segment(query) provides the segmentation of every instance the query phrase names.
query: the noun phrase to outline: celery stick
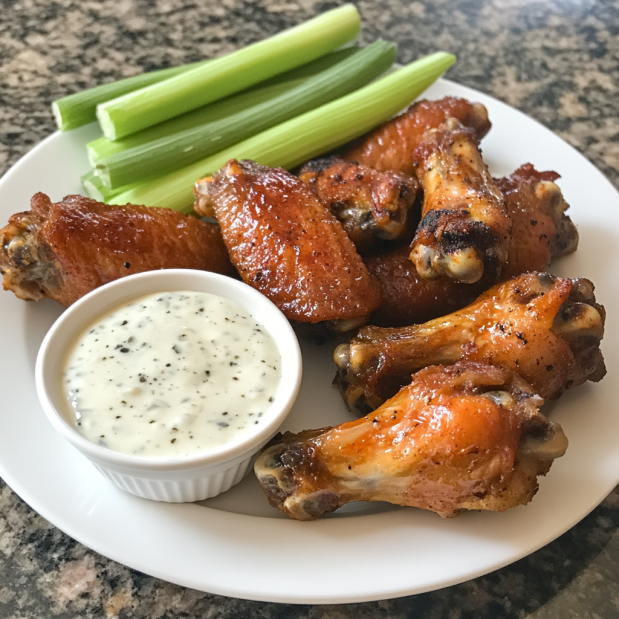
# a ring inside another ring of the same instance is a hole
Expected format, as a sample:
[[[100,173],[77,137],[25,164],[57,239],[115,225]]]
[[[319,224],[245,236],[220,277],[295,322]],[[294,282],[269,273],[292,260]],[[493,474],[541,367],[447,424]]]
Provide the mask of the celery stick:
[[[225,118],[112,155],[100,161],[95,170],[105,186],[115,188],[133,182],[141,181],[181,168],[239,142],[260,132],[347,94],[368,83],[383,73],[392,66],[396,55],[396,46],[392,43],[377,41],[366,48],[282,94]]]
[[[58,99],[52,103],[52,109],[59,131],[66,131],[74,129],[97,120],[96,111],[97,105],[119,97],[126,94],[176,76],[211,62],[207,60],[182,66],[147,72],[110,83],[101,85]]]
[[[240,91],[271,77],[311,61],[340,47],[355,38],[360,30],[360,18],[354,5],[347,4],[265,40],[248,46],[233,53],[211,61],[206,67],[199,67],[191,71],[99,105],[96,112],[104,134],[109,139],[118,139]]]
[[[99,178],[95,174],[93,170],[92,170],[81,176],[82,185],[88,197],[89,197],[100,202],[107,202],[120,193],[131,190],[139,185],[139,183],[132,183],[134,184],[124,186],[114,190],[105,187]]]
[[[456,59],[453,55],[443,52],[438,52],[410,64],[357,91],[263,132],[217,154],[153,181],[142,184],[113,198],[110,203],[123,204],[129,202],[170,208],[186,213],[192,212],[193,196],[193,183],[202,176],[214,173],[230,159],[252,159],[264,165],[292,168],[311,158],[335,148],[363,134],[391,117],[407,106],[447,70]]]
[[[357,45],[330,53],[312,62],[275,77],[250,89],[185,114],[126,137],[115,141],[102,137],[86,144],[90,163],[94,167],[105,158],[117,153],[196,127],[205,123],[223,119],[249,107],[275,98],[349,57],[358,51]]]
[[[100,180],[94,173],[92,170],[87,173],[81,176],[81,180],[83,188],[86,192],[87,196],[95,200],[102,202],[104,201],[102,193],[99,190],[99,186],[103,186]]]
[[[244,92],[213,103],[121,139],[113,141],[103,137],[97,139],[87,144],[87,150],[90,163],[95,167],[110,157],[131,150],[138,149],[158,141],[164,140],[182,132],[200,127],[208,123],[224,119],[254,105],[266,102],[278,97],[308,80],[305,78],[258,88],[249,92]]]

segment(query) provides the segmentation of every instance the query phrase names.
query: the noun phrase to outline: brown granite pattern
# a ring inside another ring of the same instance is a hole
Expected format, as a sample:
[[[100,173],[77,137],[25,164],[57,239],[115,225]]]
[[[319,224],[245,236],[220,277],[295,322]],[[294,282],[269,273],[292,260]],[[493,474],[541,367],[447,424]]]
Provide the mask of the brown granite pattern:
[[[383,618],[507,619],[594,618],[619,616],[619,494],[617,490],[587,518],[552,544],[525,559],[485,577],[443,591],[383,602],[334,606],[298,606],[247,602],[203,593],[168,584],[105,559],[69,538],[36,514],[0,480],[0,617],[15,619],[55,618],[148,618],[152,619],[245,617],[310,619]],[[423,0],[357,1],[363,17],[365,42],[381,37],[398,42],[402,63],[441,47],[457,54],[458,62],[448,77],[506,101],[551,128],[582,152],[619,187],[619,5],[611,0]],[[55,127],[48,106],[53,99],[87,87],[154,68],[169,66],[227,52],[285,28],[342,2],[275,0],[220,0],[211,3],[186,0],[53,0],[2,0],[0,16],[0,175]]]

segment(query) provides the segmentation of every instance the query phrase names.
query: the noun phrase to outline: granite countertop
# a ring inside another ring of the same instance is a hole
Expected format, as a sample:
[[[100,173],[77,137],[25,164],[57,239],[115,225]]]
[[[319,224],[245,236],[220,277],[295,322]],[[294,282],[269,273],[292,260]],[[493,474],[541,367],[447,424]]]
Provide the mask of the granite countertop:
[[[591,514],[556,541],[521,561],[481,578],[437,592],[381,602],[313,607],[243,601],[186,589],[131,570],[83,547],[40,517],[0,480],[0,618],[24,619],[47,617],[74,618],[274,617],[315,618],[377,617],[484,618],[619,617],[619,494],[617,489]],[[574,146],[619,186],[619,5],[611,0],[553,1],[515,0],[386,0],[382,2],[356,1],[364,22],[363,38],[366,43],[380,37],[398,42],[401,63],[441,48],[459,56],[448,77],[502,100],[540,121]],[[0,175],[55,128],[49,106],[53,99],[101,83],[155,68],[175,65],[229,52],[342,3],[307,0],[221,0],[216,3],[170,0],[75,1],[71,0],[3,0],[0,23]]]

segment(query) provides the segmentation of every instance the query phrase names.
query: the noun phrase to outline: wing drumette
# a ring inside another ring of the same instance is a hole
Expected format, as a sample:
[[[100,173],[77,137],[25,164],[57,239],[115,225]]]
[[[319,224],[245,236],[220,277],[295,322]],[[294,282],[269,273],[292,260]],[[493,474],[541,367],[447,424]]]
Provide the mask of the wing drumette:
[[[461,362],[451,366],[432,366],[413,375],[412,382],[377,410],[363,418],[334,427],[280,436],[256,460],[255,471],[270,503],[295,520],[313,520],[352,501],[382,501],[434,511],[444,517],[455,516],[461,509],[502,511],[529,502],[537,490],[537,476],[547,474],[553,459],[565,453],[567,441],[560,426],[550,422],[537,411],[544,401],[520,378],[508,370],[472,362]]]
[[[259,165],[252,161],[231,160],[213,177],[208,177],[196,183],[196,210],[203,214],[215,212],[233,263],[245,281],[268,297],[291,319],[304,323],[331,322],[339,330],[361,325],[379,302],[378,292],[353,244],[338,221],[300,180],[284,170]]]
[[[357,164],[335,159],[318,159],[305,164],[298,177],[313,190],[318,198],[338,219],[358,250],[363,252],[373,248],[379,241],[400,239],[407,231],[408,214],[416,198],[419,186],[415,178],[406,175],[379,171]]]
[[[412,245],[411,258],[419,274],[426,279],[448,276],[464,283],[473,283],[480,280],[484,273],[496,277],[506,259],[510,240],[511,223],[503,198],[482,159],[475,133],[452,118],[438,128],[427,132],[413,156],[418,164],[417,174],[424,192],[422,219]]]
[[[464,126],[472,128],[478,141],[488,132],[491,126],[486,109],[481,103],[471,103],[467,100],[450,97],[435,101],[420,101],[414,104],[404,113],[384,123],[368,134],[355,142],[343,156],[347,161],[356,162],[374,169],[415,175],[415,168],[412,156],[427,130],[437,127],[450,118],[457,118]]]
[[[543,397],[557,397],[564,390],[590,380],[598,382],[606,373],[599,345],[603,336],[605,315],[604,308],[596,302],[590,280],[559,278],[546,273],[527,273],[490,289],[470,305],[449,315],[418,325],[396,329],[369,326],[362,329],[350,343],[340,345],[333,354],[339,369],[337,378],[350,408],[362,412],[376,408],[406,384],[411,373],[429,365],[454,363],[460,360],[469,360],[504,366],[521,375]]]
[[[7,226],[0,230],[0,271],[4,276],[4,289],[13,291],[20,299],[33,300],[50,297],[67,306],[99,286],[129,274],[167,268],[185,268],[207,270],[230,275],[234,271],[217,226],[168,209],[133,205],[109,206],[78,195],[65,197],[61,202],[54,203],[44,194],[38,193],[31,200],[31,211],[12,215]]]

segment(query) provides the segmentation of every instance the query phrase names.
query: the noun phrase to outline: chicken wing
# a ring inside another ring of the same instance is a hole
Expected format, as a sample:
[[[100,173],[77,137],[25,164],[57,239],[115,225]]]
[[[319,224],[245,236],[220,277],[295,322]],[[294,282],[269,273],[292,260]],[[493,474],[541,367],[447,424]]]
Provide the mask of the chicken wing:
[[[504,195],[506,206],[512,221],[512,229],[507,260],[501,271],[500,280],[505,280],[529,271],[544,271],[554,259],[574,251],[578,242],[577,230],[565,211],[568,207],[558,186],[553,182],[560,176],[553,171],[539,172],[530,164],[525,164],[510,176],[495,181]],[[381,306],[371,315],[370,323],[382,326],[403,326],[427,321],[464,307],[495,283],[493,277],[487,275],[474,284],[463,284],[451,278],[428,280],[421,278],[409,258],[410,249],[405,245],[392,249],[382,250],[364,259],[369,272],[377,280],[381,293]]]
[[[313,520],[352,501],[382,501],[434,511],[444,517],[455,516],[461,509],[502,511],[529,502],[538,489],[537,476],[546,474],[554,460],[565,452],[567,440],[560,426],[547,420],[538,410],[543,401],[521,378],[508,370],[472,362],[461,362],[451,366],[433,366],[420,371],[412,377],[412,382],[377,410],[365,417],[335,427],[280,436],[260,454],[255,464],[255,472],[271,505],[280,509],[293,519]]]
[[[394,240],[402,237],[407,231],[408,214],[416,198],[419,186],[415,178],[401,174],[382,172],[357,164],[335,159],[319,159],[307,163],[300,171],[299,178],[311,188],[322,203],[327,206],[339,221],[359,252],[363,253],[373,248],[382,240]]]
[[[53,298],[63,305],[68,306],[87,293],[108,282],[138,272],[168,268],[187,268],[213,271],[229,275],[234,272],[217,226],[168,209],[132,205],[110,206],[74,194],[55,204],[45,194],[39,193],[31,199],[31,211],[12,215],[7,226],[0,230],[0,271],[4,276],[4,290],[12,290],[20,299],[37,300],[46,297]]]
[[[424,193],[421,222],[414,240],[410,256],[420,276],[426,279],[448,276],[464,283],[478,282],[484,273],[496,277],[507,258],[510,236],[511,222],[502,196],[482,159],[474,132],[461,124],[458,120],[451,118],[438,128],[427,132],[413,156],[418,165],[417,174]]]
[[[335,322],[335,328],[343,330],[363,324],[370,312],[379,305],[379,294],[352,242],[345,233],[340,223],[300,180],[282,169],[272,169],[247,160],[239,162],[233,159],[214,176],[196,182],[196,211],[204,213],[214,211],[222,229],[223,237],[233,262],[244,280],[272,300],[288,318],[304,323]]]
[[[406,384],[411,373],[429,365],[454,363],[460,360],[469,360],[504,366],[521,375],[543,398],[556,397],[564,390],[589,380],[598,382],[605,374],[604,362],[599,346],[603,336],[605,316],[604,308],[595,302],[592,283],[585,279],[566,279],[543,273],[527,273],[490,289],[470,305],[449,315],[418,325],[396,329],[367,326],[348,344],[342,344],[335,350],[334,357],[339,369],[337,379],[349,407],[361,413],[379,406]]]
[[[561,190],[554,182],[560,176],[555,172],[539,172],[530,164],[525,164],[508,177],[495,181],[504,198],[506,206],[512,222],[512,228],[507,260],[501,272],[501,279],[507,279],[528,271],[544,271],[554,259],[575,251],[578,243],[578,233],[572,221],[564,212],[569,208],[563,197]]]
[[[409,245],[402,245],[394,249],[389,249],[363,258],[370,275],[374,277],[381,294],[381,306],[371,315],[370,323],[374,325],[394,327],[404,326],[427,321],[465,307],[494,283],[484,278],[474,284],[464,284],[451,278],[444,278],[429,280],[420,277],[409,257],[410,251]]]
[[[343,156],[347,161],[356,162],[375,169],[415,175],[415,168],[412,156],[426,131],[437,127],[450,118],[456,118],[465,126],[471,128],[479,141],[488,132],[491,126],[486,109],[481,103],[472,103],[463,99],[447,97],[436,101],[423,100],[414,104],[404,113],[384,123],[352,144]]]

